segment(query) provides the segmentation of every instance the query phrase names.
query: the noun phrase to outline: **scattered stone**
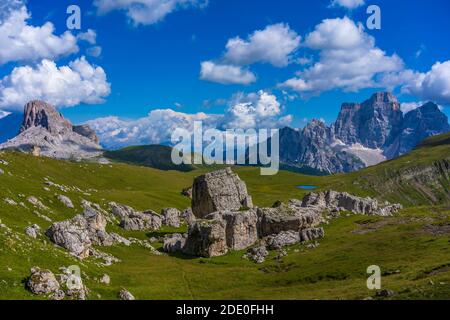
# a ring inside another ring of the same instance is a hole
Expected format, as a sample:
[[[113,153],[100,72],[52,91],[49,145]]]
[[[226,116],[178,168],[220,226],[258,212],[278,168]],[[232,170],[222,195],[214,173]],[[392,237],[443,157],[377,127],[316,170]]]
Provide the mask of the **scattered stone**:
[[[33,196],[31,196],[27,198],[27,201],[34,206],[42,210],[48,210],[49,208],[42,203],[42,202],[35,197]]]
[[[38,267],[33,267],[31,270],[31,275],[28,280],[27,285],[31,292],[35,294],[49,294],[54,293],[59,290],[60,286],[54,274],[49,270],[45,269],[41,269]]]
[[[64,300],[65,296],[65,292],[62,290],[57,290],[57,291],[53,293],[50,297],[50,299],[60,301],[60,300]]]
[[[6,203],[13,206],[17,206],[17,203],[13,200],[9,198],[5,198],[4,201]]]
[[[101,283],[108,285],[110,284],[110,279],[109,275],[105,274],[104,274],[100,280],[100,284]]]
[[[249,197],[245,183],[240,179],[238,175],[232,172],[231,168],[226,168],[226,169],[215,171],[195,178],[193,185],[192,198],[192,209],[195,216],[199,218],[203,218],[211,213],[219,211],[238,211],[244,207],[250,208],[253,207],[250,195]]]
[[[268,256],[268,252],[265,246],[261,246],[257,247],[248,249],[247,253],[244,257],[254,262],[259,264],[264,262],[266,257]]]
[[[177,228],[180,227],[180,216],[181,214],[179,210],[175,208],[166,208],[161,211],[162,220],[163,224],[169,226]]]
[[[65,206],[68,208],[73,209],[74,207],[73,203],[72,203],[71,199],[66,196],[62,195],[58,195],[57,197],[60,202]]]
[[[193,191],[192,186],[190,187],[184,188],[181,193],[184,197],[185,196],[189,198],[192,199],[192,193]]]
[[[119,296],[118,294],[120,300],[135,300],[135,297],[128,291],[124,289],[123,289],[119,292]]]
[[[39,236],[41,229],[39,225],[35,224],[28,226],[25,230],[25,234],[33,238],[37,238]]]
[[[0,169],[0,173],[1,175],[4,174],[4,170]]]

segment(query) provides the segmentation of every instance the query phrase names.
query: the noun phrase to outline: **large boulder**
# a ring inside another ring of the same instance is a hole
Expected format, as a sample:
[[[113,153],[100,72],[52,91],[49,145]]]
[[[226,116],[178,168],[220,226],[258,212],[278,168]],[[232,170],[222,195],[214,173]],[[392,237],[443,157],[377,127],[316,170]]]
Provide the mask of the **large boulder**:
[[[314,208],[303,208],[290,204],[288,205],[281,203],[276,206],[271,208],[257,208],[259,237],[263,237],[279,233],[283,231],[291,231],[298,232],[302,229],[317,225],[322,221],[321,212]]]
[[[198,220],[189,226],[188,236],[183,251],[184,253],[189,255],[205,257],[211,257],[224,255],[228,252],[228,248],[226,238],[226,225],[225,221],[221,219],[215,220]]]
[[[208,214],[219,211],[239,211],[242,207],[253,208],[251,197],[248,195],[245,183],[241,180],[237,174],[233,173],[230,167],[200,176],[194,179],[192,194],[192,209],[195,216],[199,218],[203,218]]]
[[[104,216],[92,208],[85,208],[85,211],[83,215],[76,215],[74,218],[52,224],[46,232],[46,234],[52,242],[68,250],[72,254],[82,259],[88,257],[90,253],[90,248],[92,244],[104,246],[108,246],[113,244],[114,240],[105,230],[107,222]]]
[[[31,270],[31,275],[27,281],[27,285],[31,292],[35,294],[45,294],[45,295],[57,292],[59,290],[60,286],[54,274],[49,270],[45,269],[41,269],[38,267],[33,267]]]
[[[305,229],[300,232],[300,241],[303,242],[310,241],[318,239],[323,238],[325,234],[323,228],[307,228],[309,229]]]
[[[268,248],[272,250],[275,250],[280,249],[286,246],[292,245],[300,242],[300,236],[299,232],[293,231],[283,231],[275,235],[268,236],[266,239],[266,243]]]
[[[226,242],[229,249],[236,250],[243,250],[254,244],[258,239],[258,230],[257,228],[258,218],[255,210],[246,210],[248,211],[229,212],[231,211],[213,213],[206,218],[215,219],[223,219],[226,224]]]

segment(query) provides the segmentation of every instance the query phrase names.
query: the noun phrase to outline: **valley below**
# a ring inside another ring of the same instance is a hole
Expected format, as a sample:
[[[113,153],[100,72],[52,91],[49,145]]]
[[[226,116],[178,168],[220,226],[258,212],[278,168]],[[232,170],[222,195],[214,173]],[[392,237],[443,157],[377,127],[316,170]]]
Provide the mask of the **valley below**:
[[[258,167],[232,167],[245,183],[256,207],[270,207],[277,201],[286,202],[292,199],[301,199],[312,190],[302,190],[297,186],[317,186],[313,193],[329,190],[344,191],[362,197],[370,197],[403,205],[403,209],[390,216],[365,215],[342,211],[339,215],[321,224],[325,234],[324,238],[314,241],[297,243],[278,250],[270,250],[264,262],[258,263],[243,258],[247,250],[230,250],[222,256],[198,257],[178,253],[164,253],[164,237],[174,233],[186,233],[189,227],[184,223],[177,227],[163,226],[155,231],[135,231],[122,229],[117,223],[107,222],[106,231],[127,239],[134,239],[131,245],[118,244],[106,247],[92,247],[116,259],[109,264],[102,260],[102,256],[91,256],[81,260],[62,248],[53,244],[46,235],[40,234],[33,238],[23,232],[29,225],[38,224],[41,230],[46,230],[55,222],[70,219],[83,212],[83,202],[97,204],[102,211],[108,212],[112,201],[140,210],[153,210],[157,212],[170,206],[181,211],[191,206],[191,199],[181,194],[182,190],[192,185],[194,178],[217,168],[200,167],[188,172],[166,171],[119,163],[105,164],[59,160],[13,152],[1,152],[0,199],[0,299],[43,299],[48,297],[31,293],[28,287],[31,268],[38,267],[59,274],[62,267],[79,266],[83,283],[88,289],[86,299],[118,299],[120,291],[125,289],[137,299],[432,299],[448,299],[450,295],[450,214],[449,163],[450,147],[447,134],[431,138],[411,153],[394,160],[353,173],[328,176],[310,176],[284,171],[275,176],[260,176]],[[366,283],[368,276],[366,269],[372,265],[380,266],[382,274],[382,290],[369,290]],[[64,195],[73,202],[73,208],[69,208],[59,201],[58,195]],[[150,242],[152,249],[142,243]]]

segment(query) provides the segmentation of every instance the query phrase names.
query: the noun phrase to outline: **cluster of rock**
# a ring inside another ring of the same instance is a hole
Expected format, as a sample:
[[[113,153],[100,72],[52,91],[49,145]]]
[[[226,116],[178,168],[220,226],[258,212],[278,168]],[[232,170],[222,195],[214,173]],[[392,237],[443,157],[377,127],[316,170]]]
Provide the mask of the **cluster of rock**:
[[[61,268],[61,274],[56,275],[48,269],[42,269],[38,267],[33,267],[31,270],[31,274],[27,281],[27,286],[31,292],[37,295],[44,295],[54,300],[62,300],[66,298],[74,300],[86,300],[89,293],[88,288],[83,283],[81,276],[76,276],[67,268]]]
[[[193,213],[197,219],[189,224],[188,234],[175,234],[165,237],[163,250],[170,253],[181,252],[188,255],[207,257],[220,256],[232,250],[243,250],[262,242],[264,248],[273,249],[280,249],[286,246],[302,242],[313,241],[324,237],[324,230],[319,226],[323,219],[322,213],[327,212],[337,215],[340,211],[349,211],[357,214],[378,215],[384,216],[393,214],[401,209],[401,205],[379,204],[377,200],[369,198],[361,198],[345,193],[331,191],[309,194],[302,200],[290,200],[287,204],[278,202],[271,208],[259,208],[253,206],[245,184],[231,169],[227,168],[198,177],[194,180],[192,204]],[[259,246],[248,251],[247,258],[260,263],[267,254],[265,250]]]

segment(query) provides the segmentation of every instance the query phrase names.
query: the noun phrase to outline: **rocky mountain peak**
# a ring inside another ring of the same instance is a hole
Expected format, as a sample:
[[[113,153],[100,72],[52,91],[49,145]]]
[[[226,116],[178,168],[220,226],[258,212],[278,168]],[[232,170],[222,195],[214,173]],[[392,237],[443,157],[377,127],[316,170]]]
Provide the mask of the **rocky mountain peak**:
[[[16,150],[49,157],[64,159],[78,159],[96,157],[101,154],[101,148],[98,143],[98,139],[94,131],[89,127],[85,125],[79,126],[74,126],[58,112],[54,106],[42,101],[35,100],[27,103],[24,108],[24,112],[22,124],[18,135],[12,139],[0,145],[0,149]]]
[[[37,100],[35,100],[27,103],[24,108],[24,115],[23,122],[21,127],[20,132],[23,132],[28,129],[32,127],[43,127],[48,131],[53,134],[64,134],[68,132],[72,131],[72,127],[71,123],[67,120],[57,111],[55,107],[45,102]]]
[[[392,103],[394,107],[395,106],[398,105],[398,101],[397,99],[392,93],[388,92],[377,92],[372,95],[372,97],[368,100],[372,103]]]

